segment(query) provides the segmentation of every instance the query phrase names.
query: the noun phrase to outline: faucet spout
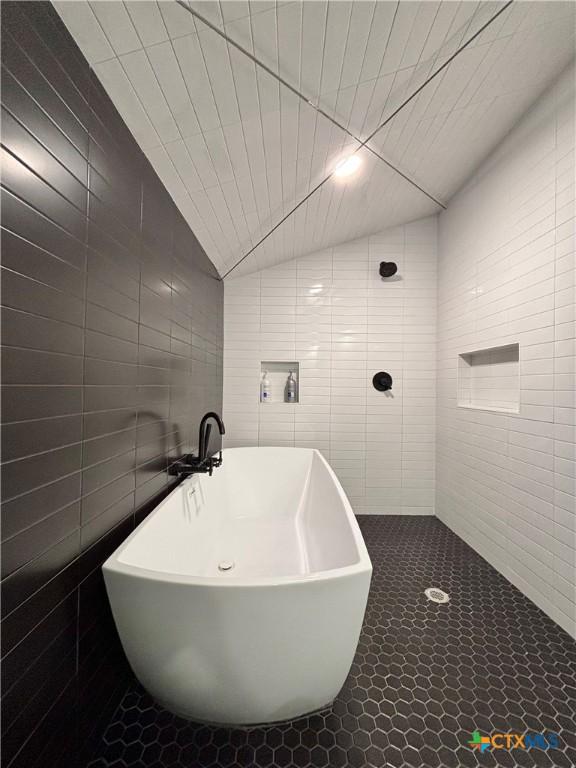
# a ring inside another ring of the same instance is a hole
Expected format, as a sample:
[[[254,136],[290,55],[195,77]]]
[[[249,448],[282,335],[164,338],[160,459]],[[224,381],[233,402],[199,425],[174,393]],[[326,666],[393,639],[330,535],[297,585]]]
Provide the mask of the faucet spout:
[[[198,458],[200,462],[204,462],[207,457],[209,441],[212,425],[208,423],[210,420],[214,420],[217,425],[221,436],[225,434],[225,429],[224,424],[220,416],[215,412],[207,412],[202,418],[200,423],[198,443],[199,454]]]

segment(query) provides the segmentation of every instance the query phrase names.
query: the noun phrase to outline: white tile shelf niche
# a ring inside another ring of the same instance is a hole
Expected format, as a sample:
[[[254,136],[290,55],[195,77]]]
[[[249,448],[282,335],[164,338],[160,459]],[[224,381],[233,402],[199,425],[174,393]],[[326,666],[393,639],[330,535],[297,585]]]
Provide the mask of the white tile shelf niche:
[[[299,403],[299,363],[295,361],[262,361],[261,365],[259,387],[259,397],[262,378],[265,371],[270,382],[270,399],[265,403],[282,403],[286,402],[285,394],[286,384],[290,371],[292,371],[296,384],[296,396],[294,402]]]
[[[519,345],[515,343],[497,347],[460,353],[458,359],[458,407],[509,413],[520,413],[519,351]]]

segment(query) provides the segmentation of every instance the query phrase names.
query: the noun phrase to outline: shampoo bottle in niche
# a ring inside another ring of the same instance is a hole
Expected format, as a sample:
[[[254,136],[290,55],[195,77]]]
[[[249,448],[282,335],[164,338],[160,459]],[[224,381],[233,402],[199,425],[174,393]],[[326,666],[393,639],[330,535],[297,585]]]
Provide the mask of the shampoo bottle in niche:
[[[262,375],[260,386],[260,402],[270,402],[270,382],[268,378],[267,371],[264,371]]]
[[[285,402],[292,403],[296,402],[296,389],[297,385],[292,371],[291,370],[287,379],[285,390]]]

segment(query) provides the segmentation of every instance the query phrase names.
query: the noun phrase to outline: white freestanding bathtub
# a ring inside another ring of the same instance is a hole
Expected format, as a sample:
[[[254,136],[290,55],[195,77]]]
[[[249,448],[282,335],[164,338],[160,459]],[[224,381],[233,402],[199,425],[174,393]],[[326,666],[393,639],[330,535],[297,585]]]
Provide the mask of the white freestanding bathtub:
[[[193,720],[233,725],[266,723],[290,719],[329,705],[344,683],[353,660],[366,606],[372,567],[352,509],[333,471],[317,450],[294,448],[238,448],[225,450],[223,465],[210,477],[198,474],[184,481],[155,509],[103,566],[107,590],[122,644],[137,678],[157,701],[174,713]]]

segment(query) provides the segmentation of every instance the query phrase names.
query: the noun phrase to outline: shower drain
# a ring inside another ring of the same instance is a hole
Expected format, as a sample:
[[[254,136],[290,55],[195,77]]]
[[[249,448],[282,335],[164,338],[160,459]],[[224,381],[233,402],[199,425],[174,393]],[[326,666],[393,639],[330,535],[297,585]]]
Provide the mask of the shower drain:
[[[221,571],[227,571],[233,569],[235,564],[233,561],[229,561],[226,560],[222,561],[218,564],[218,569]]]
[[[433,587],[426,589],[424,593],[429,600],[436,603],[447,603],[450,599],[448,594],[441,589]]]

